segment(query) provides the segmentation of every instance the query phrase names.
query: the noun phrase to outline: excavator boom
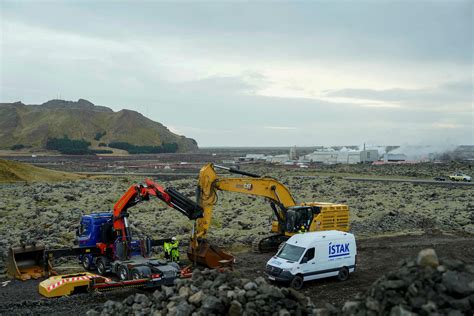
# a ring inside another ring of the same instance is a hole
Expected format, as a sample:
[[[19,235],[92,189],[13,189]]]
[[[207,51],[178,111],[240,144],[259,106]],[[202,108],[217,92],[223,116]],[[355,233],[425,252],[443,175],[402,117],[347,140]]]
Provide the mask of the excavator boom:
[[[261,196],[270,199],[273,203],[278,205],[281,210],[274,209],[276,217],[281,219],[284,217],[283,210],[296,205],[295,200],[287,187],[275,179],[268,177],[263,177],[250,173],[211,164],[207,164],[200,170],[199,181],[199,193],[198,197],[199,203],[204,211],[204,217],[197,220],[197,238],[205,238],[212,218],[212,211],[217,199],[217,190],[236,192],[251,195]],[[232,173],[243,175],[247,175],[249,177],[235,178],[219,178],[215,171],[214,167],[227,170]]]

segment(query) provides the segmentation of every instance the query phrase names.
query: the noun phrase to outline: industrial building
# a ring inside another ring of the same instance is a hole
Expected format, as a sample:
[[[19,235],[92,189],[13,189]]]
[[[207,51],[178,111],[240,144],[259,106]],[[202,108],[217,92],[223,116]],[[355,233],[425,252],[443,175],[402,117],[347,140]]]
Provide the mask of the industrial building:
[[[407,156],[405,154],[401,154],[385,153],[383,157],[383,161],[386,162],[396,162],[405,161],[407,160]]]
[[[282,163],[282,164],[286,162],[290,161],[290,158],[288,154],[280,154],[282,155],[268,156],[267,161],[267,162],[274,163]]]
[[[377,150],[350,151],[346,150],[336,151],[332,149],[327,149],[320,151],[316,151],[304,156],[301,160],[318,163],[329,164],[348,164],[367,163],[371,163],[379,159],[379,155]]]

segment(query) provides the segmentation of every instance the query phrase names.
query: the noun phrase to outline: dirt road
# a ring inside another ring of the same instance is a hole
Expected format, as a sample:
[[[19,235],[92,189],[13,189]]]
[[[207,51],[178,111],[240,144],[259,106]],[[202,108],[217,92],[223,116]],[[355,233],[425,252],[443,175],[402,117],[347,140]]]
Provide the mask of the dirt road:
[[[397,267],[397,263],[402,259],[416,256],[420,249],[430,247],[435,248],[440,258],[460,259],[470,263],[474,263],[474,237],[466,235],[446,235],[438,233],[434,234],[373,238],[358,241],[358,265],[356,273],[352,274],[347,282],[339,282],[334,279],[317,280],[306,283],[303,292],[312,299],[317,306],[322,306],[325,302],[338,305],[364,291],[378,278],[384,273]],[[4,287],[0,286],[0,315],[36,315],[40,314],[57,315],[68,314],[72,315],[83,314],[88,310],[102,304],[108,300],[120,300],[137,291],[133,289],[118,292],[82,294],[56,299],[45,299],[40,296],[37,289],[39,281],[22,282],[18,281],[13,281]],[[265,264],[272,254],[257,254],[249,252],[236,253],[237,261],[235,268],[244,277],[252,278],[263,275]]]

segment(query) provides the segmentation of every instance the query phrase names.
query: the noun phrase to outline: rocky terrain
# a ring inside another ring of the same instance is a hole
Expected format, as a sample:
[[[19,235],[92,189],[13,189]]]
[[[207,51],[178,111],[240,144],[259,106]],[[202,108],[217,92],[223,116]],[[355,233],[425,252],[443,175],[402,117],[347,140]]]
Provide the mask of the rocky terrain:
[[[309,298],[290,288],[280,288],[268,284],[262,276],[252,280],[241,278],[237,273],[227,272],[220,272],[216,270],[196,270],[191,279],[176,280],[176,286],[170,287],[164,287],[160,290],[155,291],[151,297],[141,294],[127,297],[123,302],[107,301],[101,313],[93,310],[89,311],[87,315],[132,315],[136,313],[147,315],[190,315],[194,313],[198,315],[221,315],[226,314],[234,316],[241,315],[270,315],[278,310],[280,315],[308,315],[312,313],[314,307]]]
[[[283,175],[278,172],[273,175],[290,188],[298,201],[317,201],[343,203],[350,206],[351,230],[360,237],[384,234],[403,234],[411,232],[436,231],[474,233],[474,197],[472,187],[420,185],[396,183],[351,182],[338,177],[298,178],[287,172]],[[42,182],[1,185],[0,196],[0,245],[2,249],[23,242],[36,241],[52,247],[68,246],[72,244],[81,214],[109,210],[130,185],[143,181],[143,178],[110,178],[105,179],[69,181],[54,183],[46,183]],[[219,200],[215,209],[209,237],[215,244],[234,249],[247,248],[256,236],[267,234],[270,228],[271,210],[268,204],[262,198],[227,192],[219,192]],[[159,200],[152,200],[136,206],[131,210],[130,222],[136,234],[159,238],[175,235],[182,240],[188,240],[192,223],[184,216],[166,206]],[[170,181],[162,181],[157,177],[156,181],[167,187],[173,187],[193,199],[197,179],[185,179]],[[0,262],[0,269],[3,270],[3,258]]]
[[[413,234],[366,238],[358,238],[358,263],[356,273],[351,274],[347,281],[340,282],[335,278],[330,278],[306,282],[300,293],[309,298],[316,309],[336,309],[341,310],[346,301],[361,300],[364,294],[381,276],[400,267],[406,258],[415,258],[420,251],[427,247],[433,247],[438,255],[441,262],[448,260],[454,260],[474,264],[474,253],[472,249],[472,236],[455,234],[444,234],[438,233]],[[127,298],[136,294],[144,294],[150,298],[154,291],[142,289],[128,289],[97,293],[85,293],[54,299],[46,299],[37,292],[39,280],[25,282],[14,280],[0,288],[0,315],[39,315],[50,314],[57,315],[72,314],[83,315],[90,309],[101,311],[107,301],[123,302]],[[265,264],[272,257],[271,253],[258,254],[250,251],[242,250],[234,253],[237,259],[234,268],[237,273],[236,277],[254,280],[264,275]],[[70,273],[74,271],[81,271],[79,266],[75,261],[65,264],[55,265],[55,269],[60,273]],[[0,283],[5,284],[6,279],[0,278]],[[285,285],[273,284],[284,289]]]
[[[250,167],[257,169],[259,174],[272,173],[277,173],[283,176],[285,173],[283,170],[293,169],[291,174],[297,174],[306,175],[310,174],[323,176],[323,175],[339,177],[352,176],[376,177],[399,178],[431,179],[435,177],[446,177],[455,172],[464,172],[470,175],[474,170],[474,164],[460,161],[451,161],[447,162],[427,162],[413,163],[376,165],[370,164],[340,164],[330,165],[320,164],[312,166],[309,170],[301,170],[282,165],[279,169],[284,169],[279,172],[275,170],[274,166],[262,167]]]
[[[420,252],[416,261],[409,258],[404,260],[399,268],[384,275],[371,286],[366,294],[358,296],[356,300],[348,301],[342,306],[343,315],[407,315],[411,312],[420,315],[467,315],[474,310],[474,265],[465,263],[459,260],[447,259],[440,262],[434,249],[426,249]]]
[[[88,311],[86,315],[179,315],[183,316],[196,315],[328,315],[467,315],[474,310],[474,265],[465,263],[459,260],[448,259],[440,262],[435,251],[431,249],[423,249],[416,260],[409,258],[403,261],[397,270],[388,272],[371,285],[366,292],[357,296],[355,300],[348,300],[340,308],[328,303],[323,308],[316,308],[310,299],[303,294],[290,288],[281,288],[268,284],[264,278],[259,277],[254,280],[243,278],[239,273],[221,272],[215,270],[195,271],[191,279],[177,280],[174,287],[163,287],[150,295],[140,294],[130,295],[121,302],[109,300],[103,306]]]

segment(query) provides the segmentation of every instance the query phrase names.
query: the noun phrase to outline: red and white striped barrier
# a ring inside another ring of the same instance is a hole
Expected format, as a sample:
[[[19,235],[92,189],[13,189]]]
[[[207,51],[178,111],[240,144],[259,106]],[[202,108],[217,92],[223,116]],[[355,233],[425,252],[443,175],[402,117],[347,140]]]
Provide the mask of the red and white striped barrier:
[[[49,292],[54,289],[66,283],[74,282],[79,281],[90,280],[88,279],[99,277],[95,275],[85,275],[83,276],[78,276],[66,278],[60,280],[55,283],[50,285],[47,287],[47,291]],[[111,279],[105,278],[106,283],[111,281]]]

